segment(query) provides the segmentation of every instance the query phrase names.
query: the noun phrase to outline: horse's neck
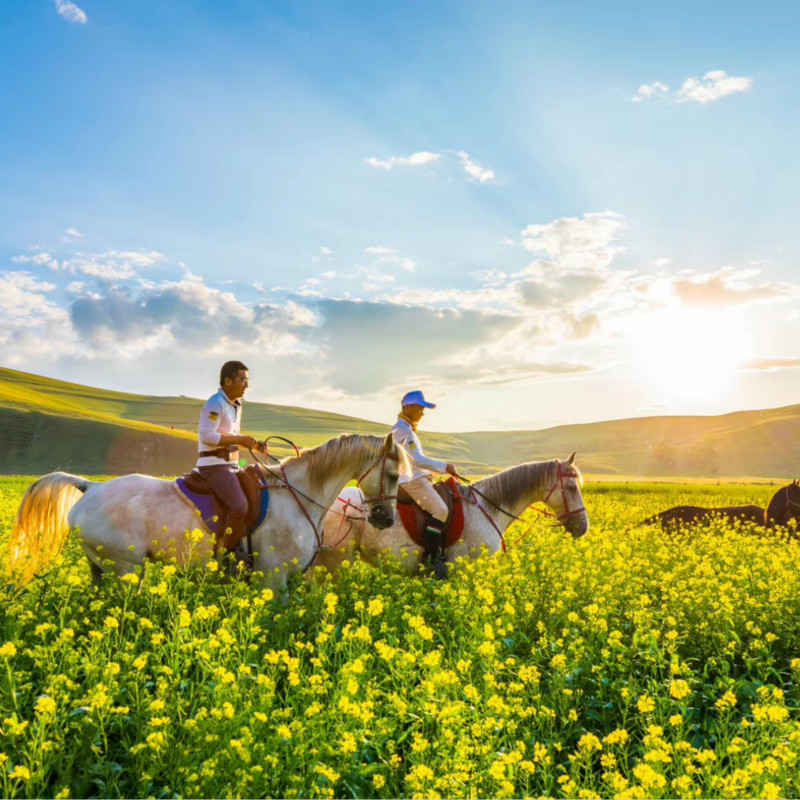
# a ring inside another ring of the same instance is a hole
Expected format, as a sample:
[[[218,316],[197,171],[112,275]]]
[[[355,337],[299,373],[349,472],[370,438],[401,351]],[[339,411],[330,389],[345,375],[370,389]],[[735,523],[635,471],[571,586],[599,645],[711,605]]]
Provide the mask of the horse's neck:
[[[360,445],[336,460],[336,463],[321,480],[314,480],[309,467],[309,463],[305,463],[303,458],[293,459],[283,465],[286,479],[291,486],[314,500],[314,504],[304,502],[310,515],[315,519],[321,520],[326,511],[335,501],[341,491],[349,481],[360,476],[368,467],[370,455],[364,445]]]
[[[532,462],[513,467],[476,483],[476,488],[483,492],[482,483],[485,487],[493,485],[500,491],[493,491],[491,495],[499,509],[479,496],[480,504],[494,520],[504,530],[532,504],[543,500],[556,478],[555,462]]]

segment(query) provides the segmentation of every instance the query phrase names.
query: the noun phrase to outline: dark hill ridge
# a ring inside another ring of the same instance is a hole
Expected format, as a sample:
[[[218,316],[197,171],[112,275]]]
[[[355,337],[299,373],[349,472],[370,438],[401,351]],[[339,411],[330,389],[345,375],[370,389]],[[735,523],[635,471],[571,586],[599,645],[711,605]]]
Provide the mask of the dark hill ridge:
[[[782,408],[739,412],[713,417],[651,417],[561,426],[538,431],[424,433],[428,452],[455,461],[471,472],[486,472],[524,461],[564,457],[576,449],[583,472],[603,475],[715,477],[794,477],[800,474],[800,404]],[[39,474],[59,469],[88,474],[116,474],[139,471],[155,474],[177,474],[192,467],[196,450],[194,431],[203,401],[194,398],[145,396],[100,389],[0,368],[0,434],[3,456],[0,466],[1,474]],[[247,430],[258,436],[280,434],[303,446],[312,446],[342,432],[384,434],[391,421],[380,423],[318,410],[251,402],[247,404]]]

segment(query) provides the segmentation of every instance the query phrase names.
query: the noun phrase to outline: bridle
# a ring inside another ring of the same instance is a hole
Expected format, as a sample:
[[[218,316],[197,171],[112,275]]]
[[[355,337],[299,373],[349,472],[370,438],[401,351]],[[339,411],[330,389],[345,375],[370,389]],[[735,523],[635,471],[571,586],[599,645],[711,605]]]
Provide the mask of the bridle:
[[[396,500],[398,495],[388,495],[385,493],[386,475],[386,462],[389,460],[399,462],[399,457],[385,449],[383,456],[380,462],[380,468],[379,495],[372,497],[364,496],[364,502],[368,504],[376,502],[383,502],[387,500]],[[373,463],[361,477],[356,481],[356,485],[360,490],[360,484],[378,465]]]
[[[565,471],[561,462],[559,460],[557,477],[552,486],[543,499],[546,504],[556,488],[560,489],[563,504],[564,508],[564,512],[556,517],[562,523],[572,516],[586,511],[585,505],[570,511],[564,484],[564,480],[572,478],[577,479],[577,473],[571,467]]]

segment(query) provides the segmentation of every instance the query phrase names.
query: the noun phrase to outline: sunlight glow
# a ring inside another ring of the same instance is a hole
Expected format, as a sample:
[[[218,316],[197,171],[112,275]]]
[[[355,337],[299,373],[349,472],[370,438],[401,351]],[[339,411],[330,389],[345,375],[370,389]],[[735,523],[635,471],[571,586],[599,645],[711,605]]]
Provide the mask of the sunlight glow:
[[[653,314],[637,333],[636,348],[639,374],[658,395],[660,402],[722,399],[732,383],[736,369],[750,354],[751,341],[747,326],[739,311],[735,309],[692,309],[673,307]]]

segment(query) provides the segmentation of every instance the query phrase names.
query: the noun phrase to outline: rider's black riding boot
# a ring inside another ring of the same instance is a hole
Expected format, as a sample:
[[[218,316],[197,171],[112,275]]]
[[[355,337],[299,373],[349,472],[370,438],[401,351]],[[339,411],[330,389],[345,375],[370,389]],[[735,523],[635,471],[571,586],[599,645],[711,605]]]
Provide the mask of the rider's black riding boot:
[[[434,517],[430,517],[427,522],[423,540],[425,548],[424,558],[424,562],[430,566],[434,575],[437,579],[442,580],[447,578],[447,567],[444,550],[444,538],[443,531],[444,523]]]

